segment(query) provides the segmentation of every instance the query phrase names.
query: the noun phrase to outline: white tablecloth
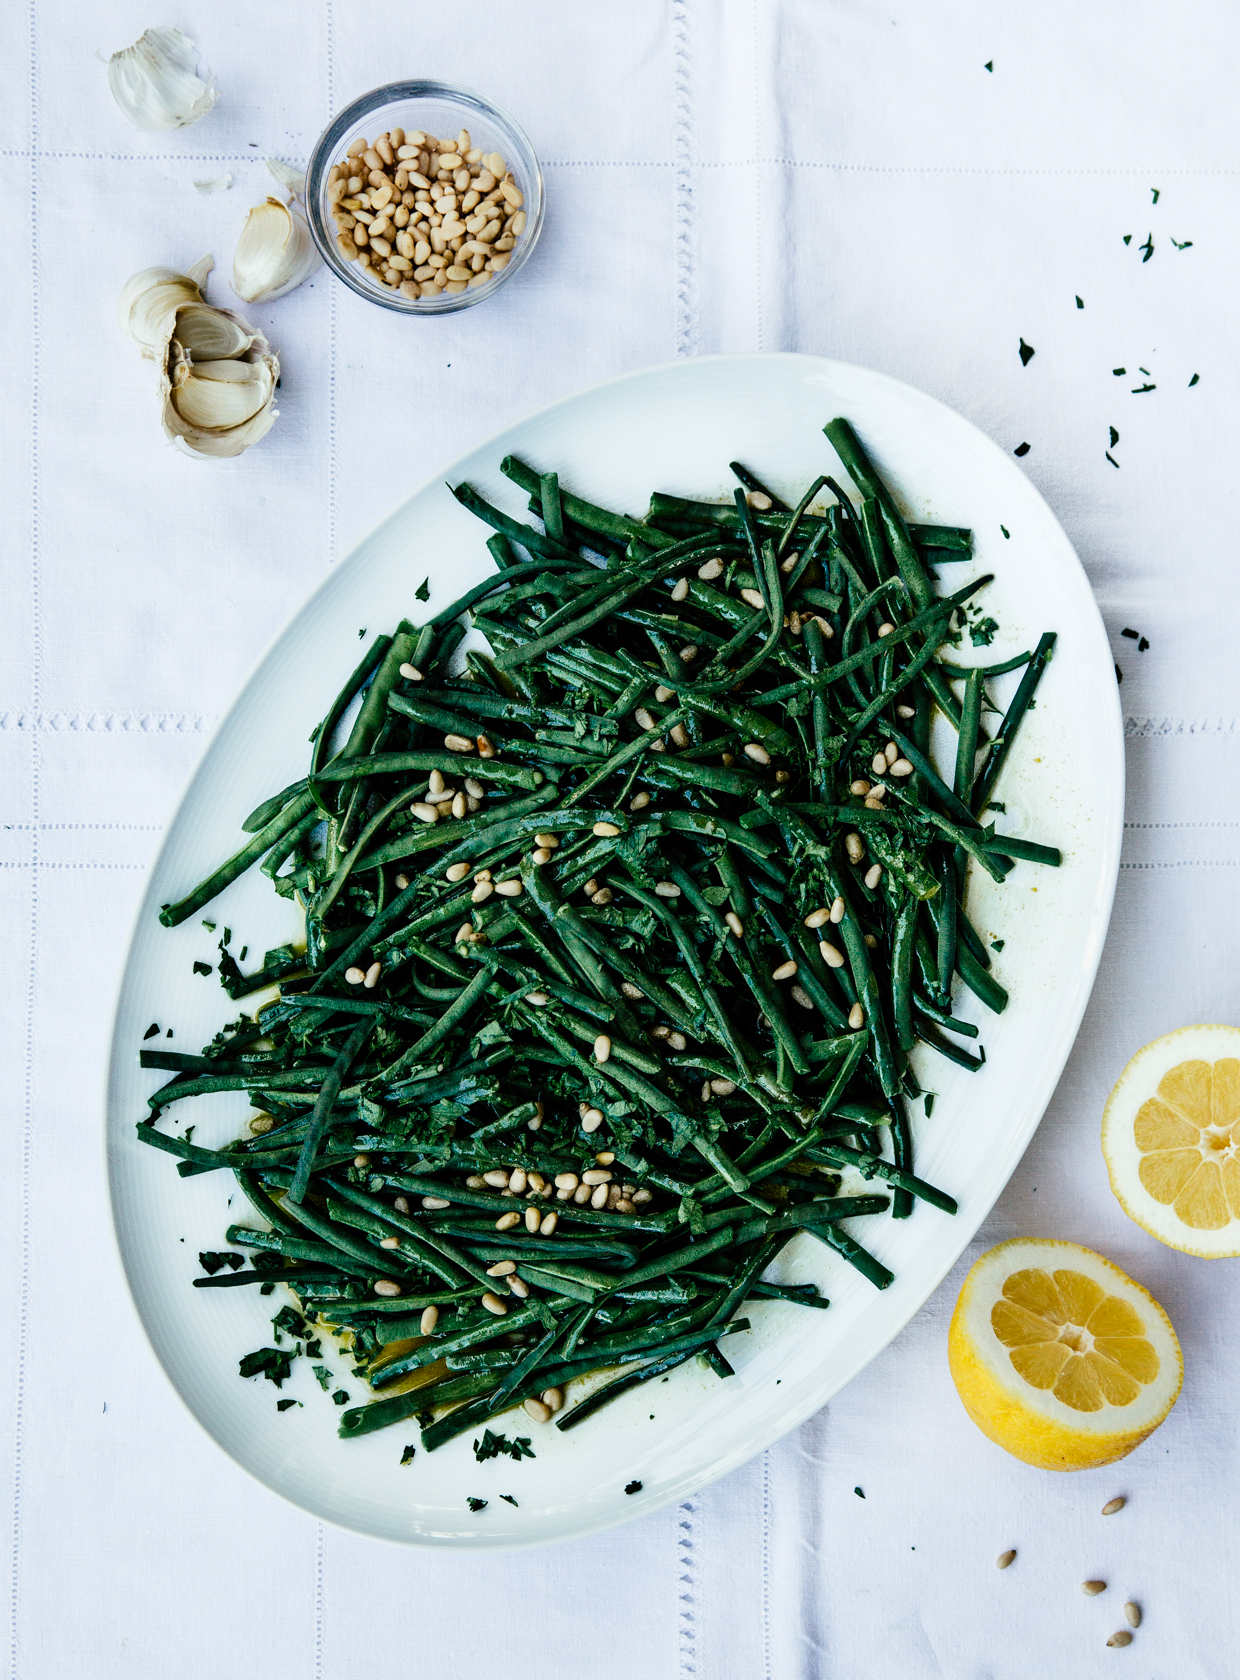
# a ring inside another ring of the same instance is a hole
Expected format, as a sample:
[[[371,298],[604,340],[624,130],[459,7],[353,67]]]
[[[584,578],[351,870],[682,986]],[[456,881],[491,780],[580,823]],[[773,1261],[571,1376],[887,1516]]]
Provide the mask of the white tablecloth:
[[[0,580],[0,1005],[5,1025],[0,1193],[0,1407],[12,1524],[10,1653],[14,1680],[264,1673],[341,1680],[406,1669],[433,1680],[489,1674],[868,1680],[1140,1673],[1218,1680],[1237,1666],[1236,1263],[1193,1261],[1148,1239],[1112,1201],[1096,1139],[1104,1095],[1134,1048],[1181,1023],[1235,1019],[1239,805],[1235,697],[1238,186],[1234,109],[1240,18],[1228,0],[1047,0],[1023,8],[985,0],[623,0],[266,6],[219,0],[166,17],[131,0],[0,7],[3,183],[5,554]],[[753,348],[815,351],[881,368],[952,403],[1023,459],[1079,547],[1114,637],[1129,733],[1129,826],[1114,919],[1095,996],[1059,1091],[1020,1168],[961,1265],[891,1348],[797,1435],[679,1508],[569,1549],[473,1561],[392,1550],[317,1525],[244,1478],[189,1422],[144,1344],[112,1253],[100,1154],[102,1065],[112,990],[146,861],[213,720],[309,586],[393,503],[490,430],[579,386],[674,356]],[[478,85],[517,113],[546,164],[549,221],[537,256],[500,301],[449,319],[409,324],[318,278],[254,314],[283,355],[282,417],[261,447],[225,466],[183,460],[160,442],[149,368],[115,329],[116,293],[132,270],[217,253],[219,302],[241,213],[267,190],[266,154],[302,161],[330,111],[375,83],[414,73]],[[965,1419],[945,1369],[945,1325],[967,1263],[995,1240],[1049,1234],[1095,1245],[1153,1289],[1185,1344],[1186,1389],[1164,1429],[1115,1470],[1055,1477],[1010,1461]],[[125,125],[97,59],[165,20],[191,31],[225,89],[216,112],[188,131],[149,137]],[[1103,1648],[1131,1595],[1147,1617],[1129,1653]],[[233,191],[200,198],[190,182],[228,171]],[[1086,1575],[1111,1582],[1099,1600],[1079,1592]],[[1119,1518],[1098,1513],[1116,1491],[1130,1499]]]

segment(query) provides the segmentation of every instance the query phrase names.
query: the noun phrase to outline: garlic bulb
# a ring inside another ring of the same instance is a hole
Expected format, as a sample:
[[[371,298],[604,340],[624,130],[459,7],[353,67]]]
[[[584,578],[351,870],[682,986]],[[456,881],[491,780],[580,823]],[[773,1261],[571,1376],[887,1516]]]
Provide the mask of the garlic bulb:
[[[112,55],[107,64],[110,88],[121,110],[137,128],[149,132],[160,132],[190,125],[206,115],[216,103],[220,91],[209,69],[206,82],[196,73],[198,55],[195,43],[176,27],[149,28],[133,45]]]
[[[321,261],[304,218],[293,202],[286,204],[271,196],[249,211],[234,254],[232,288],[244,301],[257,302],[281,297],[297,287],[320,266]],[[294,197],[305,194],[305,174],[275,158],[267,159],[269,171]]]
[[[183,452],[226,458],[237,455],[266,434],[277,416],[274,400],[280,364],[263,334],[235,313],[207,304],[200,290],[214,262],[207,256],[185,274],[166,268],[151,268],[133,276],[122,289],[119,324],[160,369],[161,419],[165,433]]]

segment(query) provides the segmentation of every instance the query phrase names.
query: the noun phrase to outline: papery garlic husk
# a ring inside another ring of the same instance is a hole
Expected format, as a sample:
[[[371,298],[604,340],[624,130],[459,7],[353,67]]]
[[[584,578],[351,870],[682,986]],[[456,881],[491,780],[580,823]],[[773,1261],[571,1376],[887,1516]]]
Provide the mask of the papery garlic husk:
[[[270,197],[249,211],[234,253],[232,286],[238,296],[250,303],[278,298],[296,288],[320,266],[321,260],[304,219],[295,207]]]
[[[162,132],[190,125],[206,115],[217,101],[220,91],[209,68],[206,82],[197,75],[198,52],[195,43],[176,27],[149,28],[133,45],[112,55],[108,62],[109,85],[119,107],[135,126],[147,132]]]
[[[266,435],[277,416],[274,401],[280,362],[260,333],[244,358],[196,362],[178,341],[172,340],[168,365],[162,383],[163,407],[161,419],[165,433],[184,452],[220,458],[235,457]]]
[[[213,266],[213,258],[206,256],[185,273],[161,267],[150,268],[132,276],[122,290],[118,311],[121,328],[140,346],[143,355],[165,365],[170,342],[175,335],[195,360],[223,359],[241,356],[252,347],[259,335],[235,313],[206,304],[201,288]]]

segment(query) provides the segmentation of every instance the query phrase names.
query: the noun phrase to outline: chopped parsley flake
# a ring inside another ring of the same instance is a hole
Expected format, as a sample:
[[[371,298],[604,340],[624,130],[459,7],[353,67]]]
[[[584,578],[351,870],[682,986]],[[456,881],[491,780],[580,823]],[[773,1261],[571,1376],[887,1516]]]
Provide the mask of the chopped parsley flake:
[[[987,61],[984,66],[984,69],[988,72],[993,73],[993,61]]]
[[[502,1434],[496,1434],[487,1428],[480,1440],[474,1439],[473,1448],[476,1461],[480,1463],[503,1454],[518,1462],[524,1457],[534,1458],[536,1455],[532,1449],[530,1437],[517,1438],[511,1442]]]
[[[1112,370],[1114,376],[1122,376],[1126,375],[1126,367],[1117,367]]]
[[[1082,299],[1078,294],[1075,297],[1076,308],[1080,309],[1084,309],[1085,305]]]
[[[853,1491],[857,1497],[864,1499],[866,1497],[863,1490],[860,1486],[856,1486]]]
[[[338,1406],[342,1406],[348,1403],[350,1397],[347,1391],[339,1389],[333,1392],[332,1397],[333,1402]]]
[[[196,959],[192,965],[193,973],[203,975],[210,975],[213,971],[212,965],[203,962]]]
[[[1142,259],[1143,263],[1148,262],[1152,256],[1154,251],[1154,246],[1151,234],[1147,235],[1147,240],[1140,248],[1144,254]]]
[[[144,1041],[149,1039],[154,1036],[158,1036],[160,1029],[157,1023],[152,1023],[143,1036]]]
[[[1030,451],[1031,445],[1027,442],[1023,442],[1014,449],[1014,455],[1018,457],[1022,457]]]
[[[406,1445],[403,1450],[400,1462],[401,1466],[412,1462],[416,1453],[416,1449],[414,1445]]]
[[[1189,382],[1189,388],[1191,388],[1199,382],[1199,375],[1195,372]]]
[[[470,1511],[476,1513],[486,1508],[489,1502],[488,1500],[476,1497],[470,1496],[467,1501]]]
[[[1132,389],[1131,394],[1142,394],[1156,389],[1156,385],[1147,381],[1141,386]]]
[[[623,1492],[627,1495],[632,1495],[642,1491],[643,1483],[639,1480],[631,1480],[625,1487]]]
[[[302,1402],[292,1398],[286,1398],[277,1401],[277,1412],[283,1412],[295,1406],[301,1406]]]
[[[416,599],[424,602],[429,599],[429,577],[425,577],[415,592]]]
[[[1006,527],[1001,524],[1000,529],[1005,539],[1010,539],[1010,533]]]
[[[518,1507],[518,1501],[514,1496],[508,1495],[499,1495],[501,1499],[515,1507]]]
[[[243,1356],[239,1362],[239,1373],[242,1378],[250,1378],[262,1375],[278,1387],[291,1375],[291,1362],[294,1354],[275,1348],[265,1347]]]
[[[1106,458],[1115,469],[1119,469],[1120,465],[1108,451],[1104,452]]]
[[[1182,250],[1192,247],[1193,241],[1189,240],[1180,242],[1173,239],[1170,241],[1177,250]]]
[[[1152,198],[1152,203],[1157,204],[1160,197],[1160,190],[1151,188]]]
[[[327,1366],[319,1364],[312,1367],[313,1373],[321,1388],[326,1393],[331,1380],[331,1372]]]
[[[1031,346],[1021,337],[1019,345],[1019,354],[1022,366],[1026,366],[1036,353],[1035,349]]]
[[[1111,447],[1115,447],[1120,440],[1120,435],[1114,426],[1109,426],[1110,442]]]

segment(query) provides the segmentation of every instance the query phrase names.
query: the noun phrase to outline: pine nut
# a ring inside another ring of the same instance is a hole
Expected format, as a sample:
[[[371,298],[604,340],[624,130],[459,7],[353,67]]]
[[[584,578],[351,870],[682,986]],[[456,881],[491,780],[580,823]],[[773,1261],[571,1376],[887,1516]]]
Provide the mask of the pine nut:
[[[262,1135],[272,1130],[276,1124],[274,1118],[268,1114],[260,1113],[253,1116],[249,1123],[249,1130],[252,1135]]]
[[[579,1181],[578,1176],[572,1172],[566,1172],[556,1175],[554,1181],[556,1188],[571,1191],[575,1189]]]
[[[549,1421],[552,1415],[551,1410],[542,1400],[531,1397],[524,1400],[523,1407],[524,1411],[537,1423],[543,1424]]]
[[[541,1397],[543,1404],[553,1413],[558,1412],[564,1406],[564,1394],[562,1388],[554,1387],[544,1390]]]
[[[1135,1629],[1140,1626],[1142,1618],[1139,1606],[1134,1601],[1127,1601],[1124,1606],[1125,1617],[1131,1627]]]
[[[621,832],[619,826],[607,821],[599,821],[592,826],[592,833],[597,837],[615,837]]]
[[[543,866],[549,862],[553,854],[549,848],[542,847],[538,847],[531,854],[531,861],[537,866]]]
[[[765,602],[763,597],[757,589],[745,587],[741,589],[740,594],[743,601],[752,608],[760,610],[765,608]]]
[[[761,765],[769,765],[771,761],[769,751],[758,742],[750,742],[745,745],[743,749],[745,755],[755,762]]]
[[[408,1214],[410,1210],[409,1204],[407,1198],[403,1196],[397,1196],[394,1200],[394,1206],[395,1210],[404,1214]]]
[[[444,745],[447,750],[458,753],[469,753],[474,751],[474,744],[469,738],[454,734],[449,734],[444,737]]]
[[[829,922],[831,913],[829,907],[822,907],[810,913],[804,920],[804,925],[809,928],[818,928]]]
[[[583,1117],[581,1122],[582,1130],[588,1134],[595,1132],[602,1125],[604,1117],[600,1111],[592,1109]]]
[[[884,748],[884,756],[888,765],[893,764],[899,756],[899,750],[895,742],[889,741]]]
[[[354,986],[363,984],[365,977],[365,971],[360,968],[354,966],[347,969],[345,973],[345,979],[347,983]]]
[[[633,812],[646,808],[650,803],[650,794],[642,790],[634,796],[630,803],[629,810]]]
[[[397,874],[395,878],[395,885],[399,891],[403,891],[407,889],[409,885],[409,879],[403,872]]]
[[[466,921],[458,930],[453,943],[458,943],[465,941],[472,940],[475,932],[472,922]]]
[[[556,834],[548,832],[540,832],[535,835],[535,842],[538,847],[553,850],[559,847],[560,841]]]
[[[643,731],[649,731],[655,727],[655,720],[647,708],[639,707],[633,712],[634,720]]]
[[[845,900],[841,897],[837,897],[833,902],[831,907],[830,918],[831,923],[838,925],[844,918],[846,911]]]
[[[675,698],[675,691],[666,687],[665,685],[657,685],[655,692],[655,697],[657,702],[664,703]]]
[[[1111,1635],[1106,1642],[1107,1648],[1125,1648],[1132,1643],[1133,1634],[1126,1630],[1120,1630]]]
[[[552,1235],[557,1228],[559,1215],[556,1211],[552,1210],[543,1217],[538,1229],[540,1235],[546,1237]]]
[[[376,1280],[373,1287],[376,1295],[391,1298],[399,1297],[401,1293],[401,1286],[393,1280],[382,1278]]]
[[[882,866],[876,863],[867,870],[864,876],[864,883],[868,889],[875,890],[881,881],[883,873]]]
[[[689,591],[689,583],[687,579],[681,578],[674,585],[670,593],[671,601],[678,603],[682,602],[687,598]]]
[[[590,1200],[590,1206],[596,1210],[600,1210],[606,1205],[608,1192],[606,1185],[600,1184],[593,1190]]]
[[[733,911],[729,910],[725,915],[724,920],[731,933],[738,938],[743,935],[744,927],[741,918]]]
[[[872,769],[876,775],[880,775],[885,774],[887,767],[887,761],[883,752],[877,752],[872,759]]]
[[[845,836],[845,849],[850,862],[856,864],[860,862],[864,856],[864,846],[860,834],[853,832]]]
[[[591,902],[600,907],[609,904],[612,900],[614,895],[611,889],[603,886],[590,895]]]
[[[1009,1549],[1000,1554],[996,1561],[996,1566],[1001,1570],[1007,1569],[1015,1559],[1017,1555],[1015,1549]]]
[[[657,896],[670,899],[678,898],[681,894],[681,888],[673,882],[663,881],[657,883],[654,890]]]
[[[711,1079],[709,1084],[712,1094],[716,1096],[728,1096],[733,1094],[737,1088],[735,1082],[729,1079],[716,1077]]]
[[[494,1188],[505,1188],[509,1186],[509,1173],[504,1169],[493,1169],[486,1172],[483,1176],[485,1184]]]
[[[773,507],[772,498],[761,491],[749,491],[746,495],[746,500],[749,506],[756,511],[768,511]]]
[[[645,995],[639,987],[629,981],[623,981],[620,987],[622,994],[627,998],[634,1000],[642,999]]]
[[[544,991],[540,990],[535,990],[526,993],[526,1000],[538,1007],[542,1007],[549,1003],[550,999],[550,995]]]
[[[445,878],[451,882],[456,882],[461,880],[470,873],[471,865],[467,862],[458,862],[449,866],[445,872]]]
[[[497,1316],[506,1315],[508,1309],[503,1300],[497,1295],[488,1291],[482,1296],[481,1305],[488,1311]]]
[[[835,970],[845,966],[845,955],[833,944],[824,940],[819,943],[819,951],[827,965]]]
[[[528,1180],[526,1172],[523,1168],[517,1167],[513,1171],[509,1180],[508,1188],[518,1195],[523,1194],[527,1188]]]
[[[453,797],[451,804],[451,815],[458,820],[464,818],[468,809],[466,797],[463,793],[457,792]]]
[[[433,1304],[426,1307],[421,1314],[420,1325],[420,1333],[425,1336],[433,1334],[439,1319],[439,1308]]]
[[[680,649],[678,656],[684,664],[689,664],[697,657],[699,650],[697,644],[687,644]]]
[[[652,1193],[649,1189],[644,1188],[640,1188],[633,1195],[632,1200],[636,1206],[641,1206],[651,1202],[653,1198]]]
[[[400,665],[400,675],[407,680],[418,682],[423,681],[423,675],[419,669],[407,662]]]
[[[521,895],[524,889],[521,881],[516,879],[495,883],[495,891],[498,895],[508,898],[514,898]]]
[[[1097,1596],[1106,1590],[1108,1583],[1097,1579],[1092,1579],[1081,1582],[1081,1589],[1088,1596]]]
[[[497,750],[487,735],[479,735],[476,739],[476,745],[480,757],[484,759],[490,759],[497,756]]]
[[[446,1209],[452,1206],[450,1202],[441,1198],[430,1196],[424,1196],[421,1201],[422,1208],[426,1210],[438,1211]]]
[[[889,771],[892,776],[903,778],[913,774],[914,767],[910,761],[903,757],[898,757],[890,764]]]
[[[889,622],[883,622],[878,628],[877,634],[879,638],[884,638],[894,633],[896,626]]]
[[[880,797],[872,796],[867,796],[864,802],[864,808],[871,810],[879,810],[885,808]]]
[[[896,714],[903,719],[912,719],[917,715],[914,707],[904,704],[898,704],[896,707]]]
[[[855,1003],[850,1010],[848,1018],[848,1024],[851,1030],[859,1030],[866,1025],[866,1013],[861,1003]]]
[[[486,1181],[483,1176],[476,1174],[472,1174],[466,1177],[465,1184],[467,1188],[476,1189],[482,1189],[486,1187]]]
[[[791,959],[779,965],[772,972],[772,979],[778,981],[792,978],[798,971],[798,964]]]
[[[815,1007],[812,999],[800,984],[790,987],[790,997],[802,1008],[811,1010]]]
[[[706,561],[698,570],[697,576],[703,580],[712,581],[722,575],[725,567],[722,559],[717,556]]]
[[[496,1222],[495,1229],[501,1231],[510,1230],[521,1222],[521,1215],[516,1212],[509,1212],[500,1217]]]
[[[850,788],[850,793],[855,796],[863,797],[870,794],[872,785],[867,779],[859,778],[851,783]]]
[[[875,935],[866,933],[863,937],[866,948],[872,950],[877,949],[878,945],[878,940]]]
[[[382,964],[377,961],[370,965],[365,974],[363,983],[365,989],[374,989],[382,972]]]
[[[493,1277],[507,1277],[516,1271],[516,1263],[511,1260],[503,1260],[486,1269],[487,1275]]]
[[[667,1042],[670,1048],[675,1052],[679,1053],[686,1049],[687,1045],[687,1041],[684,1035],[678,1031],[674,1030],[669,1032]]]
[[[530,1292],[529,1286],[521,1277],[515,1275],[508,1278],[507,1286],[511,1294],[520,1299],[527,1299]]]
[[[400,1238],[395,1236],[380,1238],[379,1246],[386,1249],[397,1249],[400,1245]]]
[[[1124,1508],[1127,1502],[1125,1496],[1119,1496],[1107,1502],[1102,1508],[1101,1515],[1108,1516],[1117,1513]]]

